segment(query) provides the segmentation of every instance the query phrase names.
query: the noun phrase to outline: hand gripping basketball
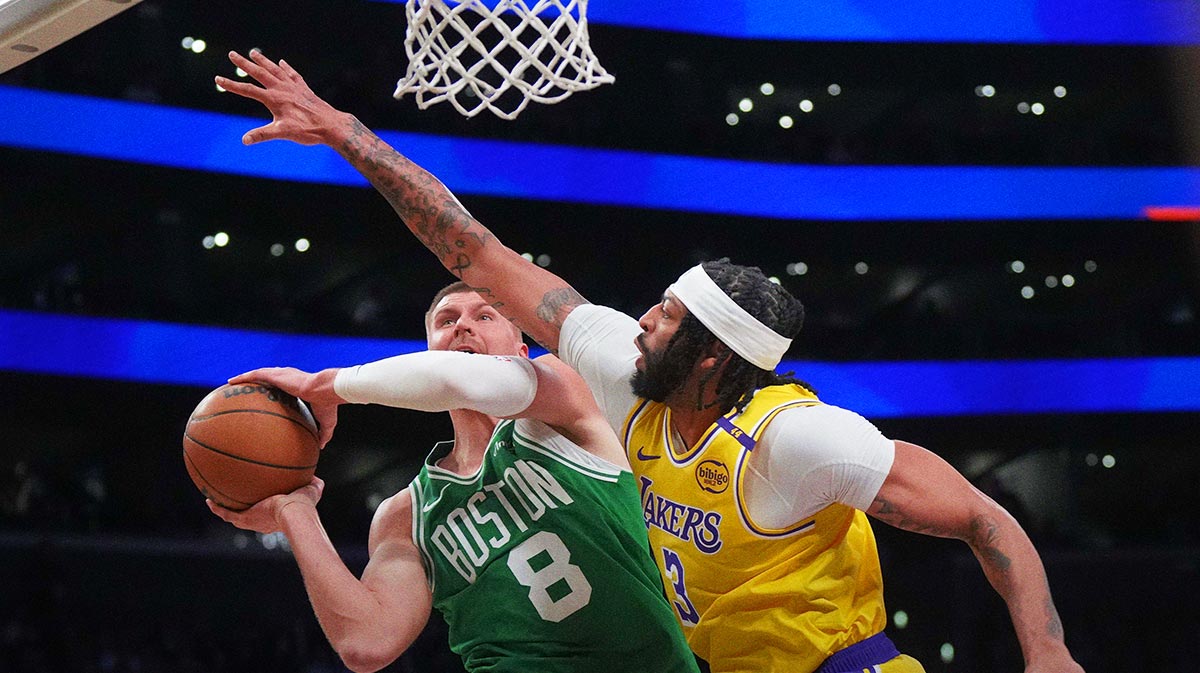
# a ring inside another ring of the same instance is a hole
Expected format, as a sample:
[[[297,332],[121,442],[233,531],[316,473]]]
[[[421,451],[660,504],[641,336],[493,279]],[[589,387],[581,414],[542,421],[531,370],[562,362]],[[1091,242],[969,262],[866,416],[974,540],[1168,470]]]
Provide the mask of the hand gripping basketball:
[[[211,511],[221,519],[239,528],[264,534],[269,534],[282,530],[281,515],[287,505],[304,503],[314,507],[322,496],[324,483],[320,478],[314,477],[309,483],[287,494],[271,496],[259,502],[246,510],[238,511],[228,509],[218,504],[211,499],[207,499],[206,503]]]
[[[272,495],[290,493],[312,481],[320,453],[316,423],[308,409],[292,395],[259,381],[218,387],[203,398],[189,417],[183,436],[183,457],[188,474],[204,496],[229,509],[243,510]]]
[[[337,423],[337,407],[347,402],[334,392],[333,383],[338,369],[328,369],[314,374],[293,368],[283,368],[275,367],[258,369],[230,378],[228,383],[232,385],[258,382],[272,386],[307,403],[318,426],[318,445],[322,450],[331,438]]]

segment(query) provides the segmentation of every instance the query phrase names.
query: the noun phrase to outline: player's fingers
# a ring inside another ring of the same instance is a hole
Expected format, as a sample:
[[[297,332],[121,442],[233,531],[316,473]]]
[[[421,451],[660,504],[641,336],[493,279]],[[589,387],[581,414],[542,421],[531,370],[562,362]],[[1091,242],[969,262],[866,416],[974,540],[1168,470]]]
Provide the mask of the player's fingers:
[[[274,121],[269,124],[253,129],[244,134],[242,138],[243,144],[250,145],[265,141],[272,140],[281,137],[282,133],[282,129],[281,125],[278,121]]]
[[[280,58],[279,65],[280,69],[287,77],[296,82],[302,83],[304,81],[302,76],[289,64],[284,60]]]
[[[234,376],[227,379],[227,383],[232,384],[237,384],[246,383],[257,380],[255,377],[260,370],[254,370]]]
[[[299,487],[291,493],[286,495],[274,496],[275,500],[275,511],[274,518],[277,520],[279,514],[287,505],[295,502],[299,502],[311,504],[315,506],[319,501],[323,491],[324,482],[313,475],[309,482]]]
[[[249,371],[230,378],[227,382],[230,384],[236,384],[256,382],[260,382],[268,380],[273,376],[273,371],[278,368],[261,368]]]
[[[266,90],[262,88],[246,82],[235,81],[223,76],[218,75],[214,77],[215,83],[226,91],[264,103],[266,102]]]
[[[211,512],[226,522],[230,522],[231,511],[218,505],[212,499],[206,499],[205,502]]]
[[[280,79],[262,65],[261,61],[270,62],[255,49],[250,52],[251,57],[257,57],[255,61],[234,51],[229,52],[229,60],[253,78],[265,86],[269,86]]]
[[[334,414],[326,418],[317,418],[319,427],[318,440],[319,447],[322,451],[331,439],[337,422],[337,416]]]
[[[230,51],[227,56],[231,62],[248,74],[261,82],[265,78],[270,79],[270,74],[263,66],[235,51]],[[253,56],[257,53],[261,53],[251,49],[250,55]]]
[[[250,60],[271,77],[277,80],[287,78],[286,73],[275,62],[270,59],[259,49],[252,49],[249,53]],[[248,74],[251,71],[247,70]]]

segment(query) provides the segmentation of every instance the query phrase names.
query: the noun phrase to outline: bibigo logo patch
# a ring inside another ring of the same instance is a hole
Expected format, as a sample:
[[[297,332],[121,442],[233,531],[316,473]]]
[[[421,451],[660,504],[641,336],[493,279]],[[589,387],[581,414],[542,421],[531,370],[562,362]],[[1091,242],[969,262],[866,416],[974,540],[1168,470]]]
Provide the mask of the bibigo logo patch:
[[[705,460],[698,465],[695,472],[697,481],[703,490],[713,493],[722,493],[728,488],[730,481],[730,474],[728,469],[724,464],[714,460]]]

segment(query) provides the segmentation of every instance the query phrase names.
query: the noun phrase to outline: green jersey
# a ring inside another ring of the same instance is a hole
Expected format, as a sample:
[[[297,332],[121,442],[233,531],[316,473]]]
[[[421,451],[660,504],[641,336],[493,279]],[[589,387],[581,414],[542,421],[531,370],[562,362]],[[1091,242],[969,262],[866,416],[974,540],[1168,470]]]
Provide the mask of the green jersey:
[[[586,672],[696,672],[698,668],[665,598],[659,574],[649,553],[647,532],[632,474],[586,452],[538,421],[502,421],[496,428],[477,474],[465,477],[437,467],[437,461],[451,450],[451,443],[437,444],[412,484],[413,538],[422,555],[433,594],[433,605],[447,618],[450,648],[461,656],[468,671],[537,673]]]

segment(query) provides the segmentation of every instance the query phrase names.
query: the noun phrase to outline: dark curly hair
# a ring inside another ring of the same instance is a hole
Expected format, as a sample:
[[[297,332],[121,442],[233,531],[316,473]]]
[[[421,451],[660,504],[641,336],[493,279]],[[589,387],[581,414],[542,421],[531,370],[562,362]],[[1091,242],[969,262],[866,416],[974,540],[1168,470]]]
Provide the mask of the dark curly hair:
[[[793,338],[801,331],[804,319],[804,309],[802,303],[781,286],[768,279],[759,268],[732,264],[728,258],[702,263],[703,269],[734,302],[765,325],[784,337]],[[724,353],[721,358],[729,362],[716,385],[717,403],[724,410],[745,405],[756,390],[765,386],[794,383],[816,392],[808,383],[794,377],[793,371],[782,375],[757,367],[721,344]],[[666,347],[672,361],[688,368],[712,344],[719,341],[693,314],[687,313],[682,320],[677,332]]]

